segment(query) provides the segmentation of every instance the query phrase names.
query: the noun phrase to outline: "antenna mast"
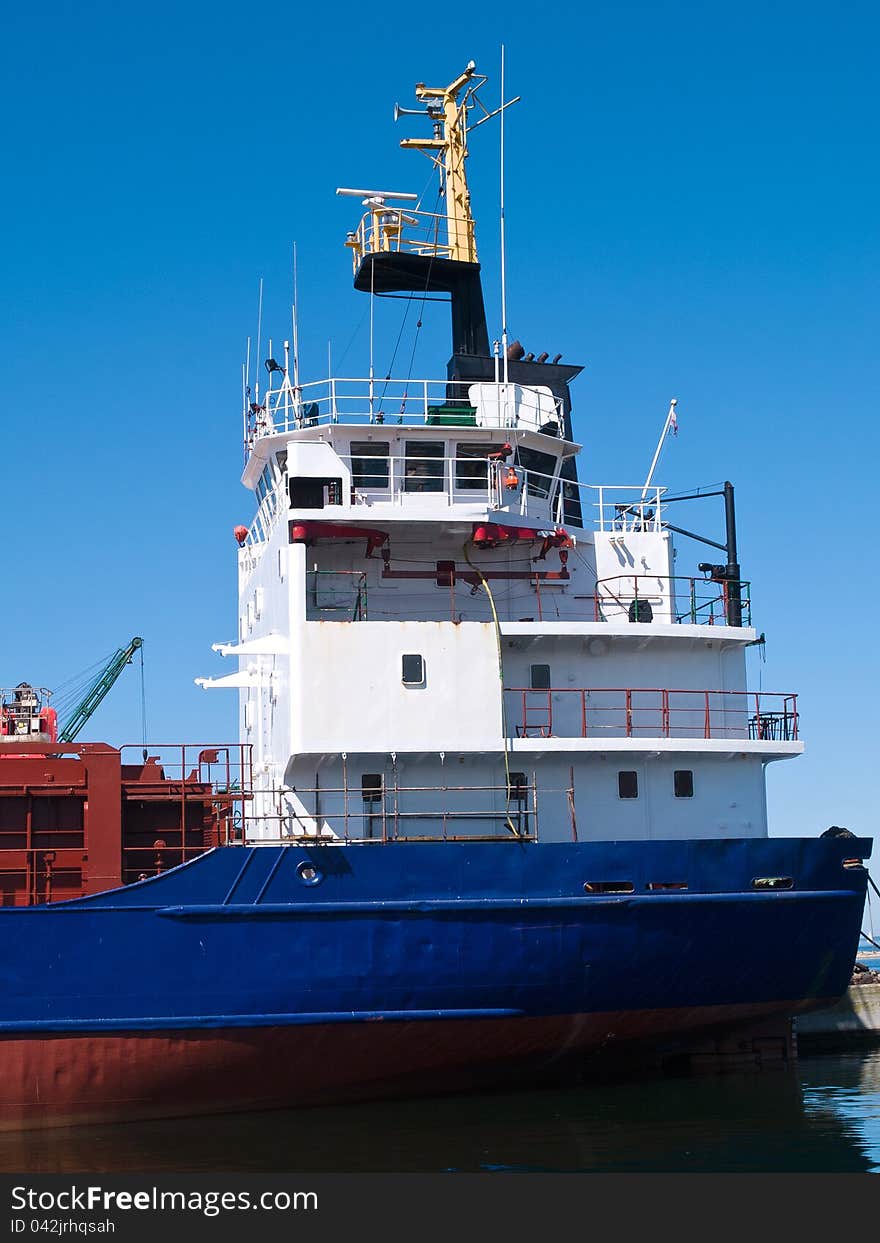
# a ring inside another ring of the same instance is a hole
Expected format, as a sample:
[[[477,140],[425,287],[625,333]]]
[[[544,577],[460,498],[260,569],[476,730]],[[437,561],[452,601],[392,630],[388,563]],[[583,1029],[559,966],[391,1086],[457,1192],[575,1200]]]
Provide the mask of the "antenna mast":
[[[373,422],[374,410],[374,293],[375,267],[371,268],[369,335],[369,397],[370,421]]]
[[[654,455],[641,495],[641,499],[644,500],[647,494],[655,468],[659,459],[663,444],[666,437],[671,426],[673,426],[676,418],[675,411],[678,399],[674,398],[671,400],[669,409]]]
[[[508,384],[508,345],[506,295],[506,265],[504,193],[505,179],[505,105],[504,101],[505,91],[505,49],[502,43],[501,50],[500,88],[501,95],[500,118],[500,251],[502,342],[504,384]]]
[[[299,397],[299,363],[298,340],[297,269],[297,251],[296,242],[293,242],[293,297],[292,316],[293,350],[294,393],[297,401]]]
[[[475,78],[475,63],[470,61],[464,71],[447,87],[429,87],[422,83],[416,84],[415,93],[418,100],[426,104],[426,113],[435,125],[432,138],[408,138],[401,141],[401,147],[422,150],[432,155],[440,170],[445,188],[447,224],[447,252],[450,259],[476,264],[477,258],[474,224],[465,169],[467,153],[468,109],[475,91],[485,80],[484,76]],[[394,116],[413,113],[398,107]]]
[[[257,378],[255,382],[255,395],[257,404],[259,404],[259,390],[261,334],[263,295],[263,279],[261,276],[259,284],[258,311],[258,319],[256,349],[256,372]]]

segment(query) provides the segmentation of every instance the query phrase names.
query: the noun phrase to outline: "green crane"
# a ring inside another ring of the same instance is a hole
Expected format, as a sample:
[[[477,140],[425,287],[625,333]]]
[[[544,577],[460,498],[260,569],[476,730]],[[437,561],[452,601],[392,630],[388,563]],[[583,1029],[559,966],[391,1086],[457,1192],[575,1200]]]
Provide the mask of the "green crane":
[[[90,683],[83,698],[73,708],[58,733],[58,741],[71,742],[86,723],[117,680],[125,666],[130,663],[135,652],[143,646],[142,637],[134,637],[126,648],[117,650]]]

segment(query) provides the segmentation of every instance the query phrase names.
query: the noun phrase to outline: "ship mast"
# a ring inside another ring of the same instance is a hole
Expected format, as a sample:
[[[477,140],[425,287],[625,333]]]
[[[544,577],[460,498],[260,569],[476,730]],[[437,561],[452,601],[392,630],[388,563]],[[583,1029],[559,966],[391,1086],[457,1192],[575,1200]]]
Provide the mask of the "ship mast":
[[[455,80],[445,87],[429,87],[422,83],[415,85],[416,98],[427,103],[425,112],[434,122],[434,135],[429,138],[404,138],[399,145],[403,148],[437,153],[433,156],[440,166],[446,202],[448,258],[462,262],[477,264],[475,229],[466,174],[465,161],[467,157],[468,106],[472,96],[486,78],[481,76],[474,82],[475,64],[472,60]],[[419,110],[406,110],[396,107],[395,120],[401,115],[423,115]]]
[[[357,229],[347,234],[346,245],[352,252],[355,288],[374,296],[392,293],[449,294],[451,306],[453,359],[462,356],[491,357],[466,169],[468,132],[500,112],[490,112],[481,102],[477,93],[488,78],[476,73],[473,61],[447,86],[433,87],[419,82],[414,90],[424,109],[394,108],[394,118],[417,115],[432,120],[432,136],[404,138],[400,146],[426,153],[439,172],[441,194],[445,196],[445,212],[421,211],[416,194],[384,190],[339,188],[336,193],[361,198],[366,211]],[[475,106],[483,114],[470,126],[467,118]]]

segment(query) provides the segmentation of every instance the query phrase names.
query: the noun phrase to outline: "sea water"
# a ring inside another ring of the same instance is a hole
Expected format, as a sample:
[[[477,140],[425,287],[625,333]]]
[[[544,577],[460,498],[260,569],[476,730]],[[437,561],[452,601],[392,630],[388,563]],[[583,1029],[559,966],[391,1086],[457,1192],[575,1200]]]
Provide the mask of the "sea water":
[[[793,1067],[721,1074],[660,1076],[551,1089],[509,1091],[240,1115],[0,1135],[0,1171],[10,1173],[341,1172],[709,1172],[880,1172],[880,1046],[865,1051],[802,1056]]]

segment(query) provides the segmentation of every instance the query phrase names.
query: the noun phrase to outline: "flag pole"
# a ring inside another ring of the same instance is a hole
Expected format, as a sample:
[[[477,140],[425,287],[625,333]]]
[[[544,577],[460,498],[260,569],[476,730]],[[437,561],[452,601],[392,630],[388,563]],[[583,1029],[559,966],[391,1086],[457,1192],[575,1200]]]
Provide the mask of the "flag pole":
[[[642,492],[640,500],[645,499],[666,437],[670,428],[677,428],[675,409],[677,404],[677,399],[672,397],[666,418]]]

